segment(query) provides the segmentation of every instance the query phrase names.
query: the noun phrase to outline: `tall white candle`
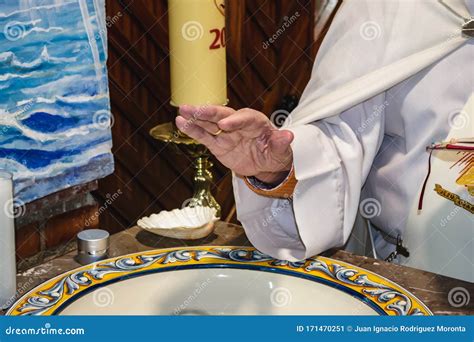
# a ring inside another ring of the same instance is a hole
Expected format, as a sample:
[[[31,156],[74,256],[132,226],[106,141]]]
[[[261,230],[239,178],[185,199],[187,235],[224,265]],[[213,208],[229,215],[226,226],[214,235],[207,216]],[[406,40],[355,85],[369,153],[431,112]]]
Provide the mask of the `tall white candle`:
[[[171,75],[171,105],[178,106],[183,104],[194,105],[205,105],[209,104],[222,105],[227,105],[226,55],[225,16],[225,0],[168,0],[170,57]]]
[[[16,271],[15,248],[14,216],[12,175],[4,171],[0,171],[0,307],[5,307],[11,305],[16,292]]]

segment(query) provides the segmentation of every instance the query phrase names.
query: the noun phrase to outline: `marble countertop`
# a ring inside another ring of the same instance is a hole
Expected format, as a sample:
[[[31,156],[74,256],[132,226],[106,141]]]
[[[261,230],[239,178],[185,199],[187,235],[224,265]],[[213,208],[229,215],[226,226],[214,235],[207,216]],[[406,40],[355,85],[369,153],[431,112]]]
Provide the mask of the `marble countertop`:
[[[474,297],[463,307],[453,307],[448,300],[448,292],[454,288],[462,287],[474,295],[474,284],[399,265],[392,264],[366,257],[356,255],[340,250],[333,250],[323,255],[358,266],[377,273],[395,282],[410,291],[420,299],[437,315],[459,315],[474,314]],[[251,246],[243,230],[240,226],[217,221],[215,232],[203,239],[192,241],[184,241],[157,236],[138,227],[134,227],[111,236],[111,245],[109,255],[111,257],[159,248],[167,248],[189,246],[211,245],[234,246]],[[37,285],[55,276],[80,266],[73,258],[77,252],[73,251],[63,256],[57,257],[40,265],[18,274],[17,279],[18,296],[22,295]]]

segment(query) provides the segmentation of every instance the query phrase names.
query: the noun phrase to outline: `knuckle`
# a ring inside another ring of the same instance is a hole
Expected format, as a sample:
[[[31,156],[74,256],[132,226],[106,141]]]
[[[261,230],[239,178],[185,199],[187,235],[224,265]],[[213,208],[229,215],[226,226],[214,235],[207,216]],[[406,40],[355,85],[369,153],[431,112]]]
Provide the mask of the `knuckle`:
[[[242,108],[237,111],[237,113],[243,114],[244,113],[251,113],[256,112],[252,109],[247,107],[243,108]]]

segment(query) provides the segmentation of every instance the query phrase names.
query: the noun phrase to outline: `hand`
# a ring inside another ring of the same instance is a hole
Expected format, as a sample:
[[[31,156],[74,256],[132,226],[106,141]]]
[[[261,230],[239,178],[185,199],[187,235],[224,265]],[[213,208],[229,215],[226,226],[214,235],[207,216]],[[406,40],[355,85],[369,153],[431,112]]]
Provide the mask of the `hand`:
[[[293,157],[290,145],[294,137],[292,132],[287,130],[279,130],[273,126],[269,119],[262,113],[248,108],[237,110],[222,106],[205,106],[199,107],[184,105],[179,108],[180,115],[176,119],[176,126],[184,133],[206,146],[213,155],[224,165],[240,176],[254,176],[265,183],[275,183],[280,182],[285,178],[292,166]],[[221,130],[221,134],[213,135]]]

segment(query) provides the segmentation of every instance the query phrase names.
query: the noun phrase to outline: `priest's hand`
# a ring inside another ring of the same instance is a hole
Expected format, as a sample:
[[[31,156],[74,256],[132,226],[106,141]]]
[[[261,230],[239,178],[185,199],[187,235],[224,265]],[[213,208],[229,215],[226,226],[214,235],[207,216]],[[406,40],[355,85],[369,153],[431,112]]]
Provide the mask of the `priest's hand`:
[[[290,144],[293,140],[293,132],[286,130],[278,130],[264,114],[255,110],[246,108],[238,110],[222,106],[204,106],[200,107],[184,105],[179,108],[180,115],[176,118],[176,124],[179,130],[206,146],[209,150],[222,164],[235,172],[238,176],[254,176],[263,182],[272,184],[281,182],[291,169],[293,160]]]

